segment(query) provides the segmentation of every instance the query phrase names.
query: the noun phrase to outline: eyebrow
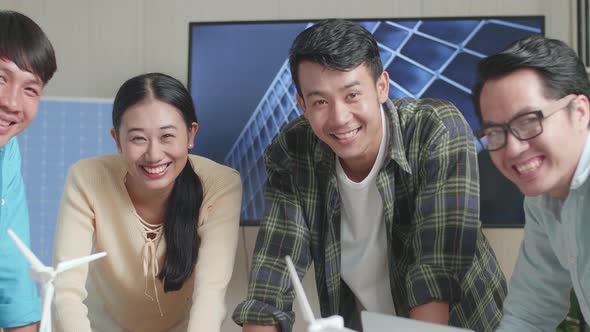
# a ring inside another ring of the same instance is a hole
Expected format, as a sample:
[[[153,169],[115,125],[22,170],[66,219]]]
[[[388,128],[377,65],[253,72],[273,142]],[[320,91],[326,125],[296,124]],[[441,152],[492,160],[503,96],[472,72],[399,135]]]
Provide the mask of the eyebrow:
[[[358,80],[354,80],[356,81],[353,81],[341,88],[340,90],[345,90],[351,88],[355,86],[360,85],[360,82]]]
[[[338,89],[339,91],[343,91],[352,88],[352,87],[360,85],[360,82],[357,80],[355,80],[343,86]],[[322,91],[318,90],[313,90],[315,91],[311,91],[305,95],[306,99],[307,97],[316,96],[320,96],[323,94]]]
[[[22,72],[30,74],[33,77],[30,77],[26,78],[24,82],[25,82],[26,85],[31,84],[38,85],[39,87],[43,87],[44,85],[42,81],[38,75],[26,70],[21,70]],[[0,67],[0,72],[4,72],[13,76],[15,76],[17,73],[9,68],[4,67]]]
[[[144,129],[142,128],[129,128],[127,131],[128,134],[132,132],[144,132]]]
[[[136,132],[144,132],[145,130],[144,128],[136,127],[132,127],[127,130],[127,133]],[[172,129],[176,130],[178,129],[176,126],[172,125],[167,125],[159,128],[159,130],[163,130]]]
[[[487,120],[482,121],[482,127],[489,126],[495,126],[507,124],[516,118],[524,114],[538,111],[542,110],[541,108],[525,107],[518,112],[507,121],[503,122],[499,122],[485,121]]]
[[[40,79],[39,79],[36,75],[34,79],[29,79],[25,81],[25,83],[30,84],[36,85],[40,87],[43,87],[44,85]]]

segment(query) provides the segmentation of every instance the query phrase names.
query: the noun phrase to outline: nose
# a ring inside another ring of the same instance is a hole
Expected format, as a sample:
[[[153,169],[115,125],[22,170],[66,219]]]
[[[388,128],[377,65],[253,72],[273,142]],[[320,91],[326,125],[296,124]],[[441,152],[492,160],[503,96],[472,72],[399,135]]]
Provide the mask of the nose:
[[[22,110],[22,95],[19,90],[20,89],[9,84],[5,84],[4,86],[0,87],[0,107],[8,111],[16,112]]]
[[[529,140],[520,140],[514,136],[514,134],[509,131],[506,138],[506,142],[505,151],[506,155],[510,158],[518,156],[529,148],[530,144]]]
[[[351,117],[351,114],[346,104],[339,102],[333,104],[330,110],[330,123],[333,127],[337,127],[342,126],[348,123]]]
[[[150,140],[148,143],[146,153],[145,151],[146,160],[148,163],[153,164],[157,163],[163,159],[163,152],[162,147],[159,141],[157,140]]]

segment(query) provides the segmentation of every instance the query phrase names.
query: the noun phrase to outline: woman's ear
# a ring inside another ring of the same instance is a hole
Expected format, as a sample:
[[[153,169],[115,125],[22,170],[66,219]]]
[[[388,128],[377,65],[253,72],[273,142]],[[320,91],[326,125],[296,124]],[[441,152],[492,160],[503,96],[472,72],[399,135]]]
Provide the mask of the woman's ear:
[[[120,142],[116,132],[115,128],[111,128],[110,132],[113,139],[114,140],[117,147],[118,152],[121,153],[122,153],[122,150]]]
[[[197,122],[193,122],[189,128],[188,139],[188,148],[192,150],[193,146],[196,134],[198,132],[199,126]]]

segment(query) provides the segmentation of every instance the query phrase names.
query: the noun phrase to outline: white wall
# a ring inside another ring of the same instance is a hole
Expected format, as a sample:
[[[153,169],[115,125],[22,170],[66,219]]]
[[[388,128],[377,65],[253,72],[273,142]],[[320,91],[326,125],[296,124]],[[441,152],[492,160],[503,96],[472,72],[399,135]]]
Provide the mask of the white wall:
[[[541,15],[546,15],[546,35],[573,44],[575,27],[572,23],[574,0],[366,0],[362,1],[342,0],[165,0],[161,1],[121,0],[0,0],[0,8],[16,10],[27,14],[40,24],[52,41],[57,52],[59,70],[46,89],[46,96],[91,97],[101,97],[112,98],[122,82],[135,75],[150,71],[161,71],[172,75],[186,82],[188,61],[188,21],[307,19],[333,17],[372,18],[385,17],[390,18],[433,16]],[[507,277],[511,275],[522,234],[522,229],[487,229],[485,232],[493,246]],[[248,250],[239,252],[234,275],[228,296],[231,309],[246,294],[246,265],[255,241],[256,228],[247,228],[245,232],[245,241],[240,241]],[[224,327],[224,331],[238,331],[229,321]],[[313,279],[308,277],[306,283],[309,292],[313,290]]]
[[[512,15],[546,15],[546,35],[571,43],[572,28],[570,19],[573,0],[366,0],[362,1],[342,0],[162,0],[158,1],[124,0],[0,0],[0,8],[17,10],[29,15],[40,24],[49,36],[57,51],[59,70],[45,92],[48,96],[113,97],[117,89],[123,81],[135,75],[150,71],[163,71],[186,82],[188,75],[188,22],[195,21],[297,19],[336,17],[368,18],[387,17],[455,16]]]

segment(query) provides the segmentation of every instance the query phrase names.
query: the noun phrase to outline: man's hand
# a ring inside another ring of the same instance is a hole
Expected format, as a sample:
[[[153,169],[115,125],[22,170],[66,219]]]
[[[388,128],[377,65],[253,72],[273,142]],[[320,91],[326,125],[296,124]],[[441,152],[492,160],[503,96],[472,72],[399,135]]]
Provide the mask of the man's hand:
[[[449,306],[448,302],[444,301],[434,301],[429,303],[421,305],[415,307],[410,310],[410,318],[412,319],[444,325],[448,325],[449,315]]]
[[[7,332],[37,332],[38,326],[38,322],[19,327],[8,328],[4,328],[4,331]]]
[[[249,324],[245,323],[244,325],[243,323],[243,328],[242,332],[280,332],[279,328],[277,326],[273,326],[265,325],[267,326]]]

